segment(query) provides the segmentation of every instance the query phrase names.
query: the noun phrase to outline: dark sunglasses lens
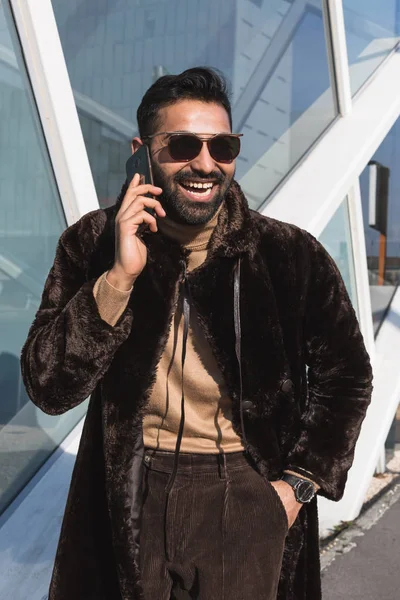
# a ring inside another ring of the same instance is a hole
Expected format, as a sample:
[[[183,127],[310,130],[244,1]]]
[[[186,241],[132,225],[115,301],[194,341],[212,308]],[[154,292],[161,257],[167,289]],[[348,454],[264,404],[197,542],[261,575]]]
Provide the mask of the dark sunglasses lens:
[[[196,137],[192,135],[174,135],[169,138],[168,146],[171,159],[179,161],[188,161],[192,160],[200,153],[202,146],[202,142]]]
[[[218,162],[230,162],[234,160],[238,155],[240,150],[240,138],[231,136],[220,135],[210,140],[209,144],[210,152],[211,156]]]

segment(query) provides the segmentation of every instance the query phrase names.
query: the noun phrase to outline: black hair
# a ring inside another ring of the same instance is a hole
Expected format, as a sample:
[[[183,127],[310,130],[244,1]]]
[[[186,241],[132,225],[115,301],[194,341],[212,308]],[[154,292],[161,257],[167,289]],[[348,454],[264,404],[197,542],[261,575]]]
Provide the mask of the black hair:
[[[232,129],[232,119],[230,97],[230,93],[227,82],[224,77],[218,70],[207,67],[197,67],[186,70],[179,75],[165,75],[156,80],[144,95],[137,111],[137,119],[140,137],[144,138],[154,132],[157,126],[159,108],[171,105],[178,101],[190,99],[219,104],[225,108],[229,118],[230,125]]]

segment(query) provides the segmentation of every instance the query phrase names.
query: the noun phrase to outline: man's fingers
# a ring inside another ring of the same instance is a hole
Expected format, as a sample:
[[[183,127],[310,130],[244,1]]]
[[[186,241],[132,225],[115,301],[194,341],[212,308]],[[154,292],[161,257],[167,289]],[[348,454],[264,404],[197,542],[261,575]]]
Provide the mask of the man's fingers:
[[[120,213],[118,217],[118,221],[124,218],[130,217],[139,212],[145,208],[151,208],[155,210],[158,216],[163,217],[166,215],[165,211],[159,201],[145,196],[137,196],[131,203],[127,205],[125,209],[123,210],[121,205]]]
[[[140,182],[140,174],[136,173],[135,173],[128,187],[128,189],[130,189],[138,186]]]
[[[142,196],[148,193],[156,196],[162,193],[162,189],[156,186],[152,186],[151,184],[146,184],[144,185],[135,186],[131,188],[129,187],[121,204],[120,211],[123,212],[135,201],[137,197]],[[158,202],[153,198],[146,197],[148,200]]]
[[[127,191],[123,200],[121,204],[121,209],[125,209],[127,205],[131,203],[135,198],[136,196],[143,195],[149,193],[156,196],[162,193],[162,189],[160,187],[149,184],[140,184],[140,176],[137,172],[132,179],[128,187]]]
[[[143,223],[147,223],[151,231],[156,232],[157,230],[157,223],[156,218],[151,215],[145,210],[142,210],[129,217],[124,217],[121,221],[121,227],[130,225],[128,227],[135,226],[139,226]]]
[[[138,195],[142,195],[148,193],[154,194],[157,195],[161,194],[162,190],[162,188],[155,186],[151,184],[142,184],[138,185],[130,186],[129,187],[127,191],[127,195],[129,194]]]

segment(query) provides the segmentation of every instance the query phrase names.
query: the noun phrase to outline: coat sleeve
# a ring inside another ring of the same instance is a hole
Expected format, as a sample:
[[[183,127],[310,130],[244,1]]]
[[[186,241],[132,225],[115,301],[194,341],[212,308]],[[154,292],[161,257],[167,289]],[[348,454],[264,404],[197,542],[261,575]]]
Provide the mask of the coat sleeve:
[[[343,495],[348,471],[353,462],[355,446],[371,398],[372,386],[372,372],[369,356],[366,350],[355,312],[336,264],[321,244],[312,235],[308,234],[310,272],[304,322],[305,361],[308,366],[308,396],[306,406],[301,417],[300,435],[288,456],[286,468],[307,476],[320,485],[319,494],[333,500],[339,500]]]
[[[80,246],[78,230],[83,228],[86,237],[87,231],[80,221],[64,231],[59,240],[53,265],[46,280],[39,309],[36,314],[21,352],[21,373],[28,395],[33,402],[46,413],[53,415],[61,414],[83,402],[92,392],[112,362],[114,354],[130,333],[132,322],[132,311],[128,304],[114,327],[101,318],[93,293],[93,288],[97,278],[87,280],[85,274],[86,257]]]

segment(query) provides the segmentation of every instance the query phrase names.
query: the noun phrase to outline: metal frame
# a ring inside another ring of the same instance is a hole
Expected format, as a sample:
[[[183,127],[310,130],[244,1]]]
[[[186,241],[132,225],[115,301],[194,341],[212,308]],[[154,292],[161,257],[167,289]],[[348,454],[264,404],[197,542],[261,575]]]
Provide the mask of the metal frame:
[[[343,116],[350,114],[352,109],[352,101],[349,66],[348,60],[344,19],[342,2],[335,0],[326,0],[324,13],[328,22],[329,33],[327,30],[326,37],[330,34],[332,46],[332,59],[335,76],[335,84],[337,93],[338,107],[339,113]]]
[[[346,195],[361,172],[400,114],[400,79],[398,75],[400,67],[400,53],[393,53],[375,74],[362,93],[353,102],[352,111],[346,117],[337,119],[329,129],[267,203],[260,209],[261,213],[283,220],[290,220],[317,236],[321,233],[342,200]],[[306,190],[306,203],[299,194],[299,190]],[[384,88],[386,93],[382,94]]]
[[[74,222],[87,212],[99,208],[97,197],[70,82],[52,7],[51,0],[8,0],[14,18],[42,125],[68,226]]]
[[[372,316],[372,312],[369,285],[367,259],[361,198],[359,178],[357,178],[348,193],[349,218],[352,235],[353,252],[356,281],[356,288],[358,303],[358,310],[361,328],[366,346],[372,361],[374,361],[375,355],[375,343]]]

